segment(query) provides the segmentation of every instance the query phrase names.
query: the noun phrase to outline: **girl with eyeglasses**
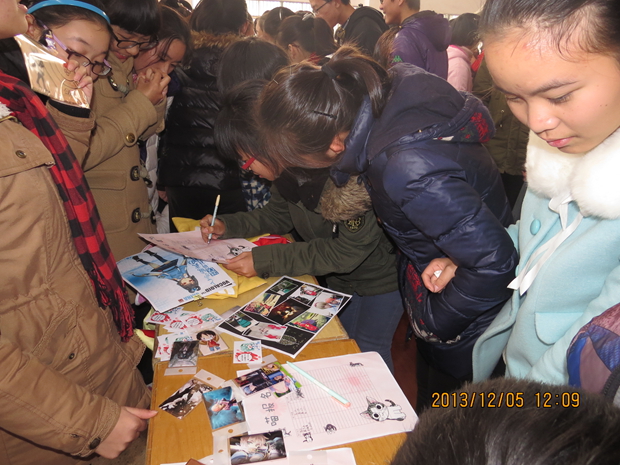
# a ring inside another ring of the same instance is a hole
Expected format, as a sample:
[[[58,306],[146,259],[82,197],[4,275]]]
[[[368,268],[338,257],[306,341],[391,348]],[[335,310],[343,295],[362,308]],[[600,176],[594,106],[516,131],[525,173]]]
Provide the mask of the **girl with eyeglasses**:
[[[152,233],[156,231],[151,215],[147,187],[152,184],[140,155],[139,143],[162,129],[167,88],[170,78],[166,73],[156,67],[148,67],[140,72],[134,81],[133,75],[134,59],[141,52],[157,47],[157,36],[161,23],[160,9],[156,0],[101,0],[110,19],[112,32],[108,60],[113,70],[103,79],[98,80],[94,87],[93,109],[97,116],[96,124],[83,167],[97,203],[104,227],[114,255],[117,260],[139,252],[144,245],[137,233]]]
[[[82,88],[89,101],[92,99],[93,83],[101,76],[107,75],[111,69],[106,59],[111,35],[109,21],[99,0],[72,1],[47,0],[34,3],[26,17],[28,24],[26,35],[48,48],[51,52],[67,62],[67,68],[75,73],[72,79]],[[60,127],[64,130],[79,160],[84,158],[94,119],[89,109],[73,107],[50,99],[46,96],[39,95]],[[24,59],[17,42],[12,38],[0,40],[0,68],[8,74],[16,77],[25,82],[29,82]]]

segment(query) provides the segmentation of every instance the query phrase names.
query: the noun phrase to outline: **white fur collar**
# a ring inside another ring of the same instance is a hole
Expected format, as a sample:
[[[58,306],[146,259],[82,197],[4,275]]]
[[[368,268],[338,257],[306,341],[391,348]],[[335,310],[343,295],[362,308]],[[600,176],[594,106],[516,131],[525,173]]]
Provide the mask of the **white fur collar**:
[[[10,115],[11,113],[10,109],[4,104],[2,103],[0,103],[0,118],[3,118]]]
[[[530,132],[526,165],[528,187],[538,194],[551,198],[570,194],[584,216],[594,216],[606,219],[620,219],[620,131],[619,129],[597,147],[584,154],[566,154],[555,148],[551,147],[534,133]]]

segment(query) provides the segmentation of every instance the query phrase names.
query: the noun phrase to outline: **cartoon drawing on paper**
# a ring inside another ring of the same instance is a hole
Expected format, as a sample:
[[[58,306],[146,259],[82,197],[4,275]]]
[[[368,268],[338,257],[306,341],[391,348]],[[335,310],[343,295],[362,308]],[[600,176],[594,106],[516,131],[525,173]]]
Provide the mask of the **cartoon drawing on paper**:
[[[179,259],[167,260],[151,250],[146,250],[143,252],[155,258],[161,263],[153,262],[148,262],[142,259],[137,255],[133,255],[132,259],[140,263],[151,266],[153,268],[152,272],[143,274],[131,274],[137,277],[152,277],[169,279],[173,281],[188,292],[193,293],[200,290],[199,284],[195,276],[190,276],[187,270],[187,260],[184,256],[181,263],[177,265]]]
[[[387,420],[392,420],[403,421],[407,416],[402,412],[402,408],[391,400],[388,399],[384,400],[392,405],[388,405],[382,402],[376,401],[367,397],[368,407],[366,411],[359,414],[373,420],[381,422]]]

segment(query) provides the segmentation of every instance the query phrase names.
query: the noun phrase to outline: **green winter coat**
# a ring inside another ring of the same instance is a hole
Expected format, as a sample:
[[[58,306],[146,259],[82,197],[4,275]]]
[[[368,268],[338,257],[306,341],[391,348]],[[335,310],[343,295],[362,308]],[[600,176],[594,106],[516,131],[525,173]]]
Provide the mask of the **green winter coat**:
[[[506,173],[510,175],[521,176],[524,168],[529,133],[529,129],[516,118],[509,108],[504,94],[493,86],[493,81],[484,59],[475,77],[472,92],[481,99],[488,108],[496,128],[495,135],[485,146],[497,164],[500,173]]]
[[[285,200],[273,186],[271,199],[265,207],[253,211],[217,216],[226,224],[226,234],[221,238],[248,237],[266,233],[285,234],[295,228],[305,242],[267,245],[252,249],[255,271],[263,278],[282,275],[297,276],[305,274],[325,276],[329,287],[339,292],[354,293],[365,296],[387,293],[398,289],[394,249],[378,223],[371,206],[370,199],[363,185],[359,185],[353,177],[349,183],[341,188],[336,188],[331,180],[326,181],[316,212],[308,210],[301,202],[295,203]]]

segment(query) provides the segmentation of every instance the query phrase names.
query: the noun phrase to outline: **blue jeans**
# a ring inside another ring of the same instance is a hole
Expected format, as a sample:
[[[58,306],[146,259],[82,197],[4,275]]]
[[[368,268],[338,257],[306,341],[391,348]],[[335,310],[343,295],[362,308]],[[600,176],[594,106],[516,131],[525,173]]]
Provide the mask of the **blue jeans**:
[[[361,296],[354,292],[351,300],[338,315],[343,326],[351,338],[357,342],[362,352],[375,351],[379,353],[393,373],[393,364],[391,354],[391,349],[393,337],[403,312],[403,307],[399,290],[388,293],[371,296]]]

